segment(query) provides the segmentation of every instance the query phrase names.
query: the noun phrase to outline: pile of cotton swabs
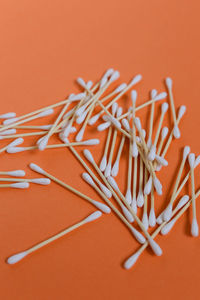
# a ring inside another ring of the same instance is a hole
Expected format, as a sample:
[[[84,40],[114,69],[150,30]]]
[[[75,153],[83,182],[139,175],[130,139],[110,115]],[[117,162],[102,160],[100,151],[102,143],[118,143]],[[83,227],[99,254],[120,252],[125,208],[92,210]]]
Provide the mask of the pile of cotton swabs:
[[[162,184],[158,177],[159,171],[168,165],[166,155],[172,140],[180,138],[179,124],[186,110],[185,106],[179,107],[177,116],[174,104],[172,89],[172,81],[169,77],[165,80],[168,93],[164,92],[158,94],[156,90],[151,90],[151,99],[137,106],[137,92],[132,88],[142,79],[142,75],[136,75],[128,84],[122,83],[110,93],[106,93],[111,84],[119,78],[119,72],[110,68],[94,86],[92,81],[85,82],[82,78],[76,79],[83,92],[76,94],[71,94],[67,99],[36,111],[17,117],[15,113],[7,113],[0,116],[4,120],[0,128],[0,139],[13,139],[13,141],[0,150],[0,152],[15,153],[36,149],[42,151],[46,149],[63,148],[67,147],[86,170],[81,177],[97,192],[105,203],[98,202],[62,181],[32,162],[29,166],[32,170],[44,176],[43,178],[26,179],[20,178],[25,175],[24,170],[2,171],[0,175],[6,175],[11,177],[0,178],[0,181],[13,183],[2,184],[0,187],[27,188],[30,182],[46,185],[52,180],[95,206],[98,210],[88,217],[76,224],[40,243],[22,252],[9,257],[7,263],[13,264],[19,261],[24,257],[73,230],[100,217],[104,213],[109,213],[113,211],[141,246],[134,254],[125,261],[124,266],[127,269],[131,268],[146,247],[150,246],[153,252],[158,256],[162,255],[162,250],[154,240],[158,233],[165,235],[170,231],[176,222],[191,205],[193,217],[191,227],[192,236],[198,236],[198,227],[196,215],[196,198],[200,195],[200,190],[195,191],[194,170],[200,162],[200,156],[195,157],[188,146],[184,147],[180,166],[173,190],[166,207],[159,216],[155,216],[155,195],[162,195]],[[84,135],[87,129],[95,125],[98,120],[97,132],[107,130],[107,135],[104,147],[103,155],[99,164],[95,161],[91,152],[85,148],[82,156],[75,150],[75,146],[93,146],[99,144],[99,139],[84,140]],[[128,163],[126,189],[125,196],[121,191],[115,179],[117,177],[126,142],[128,146],[128,153],[124,156]],[[60,113],[56,115],[54,123],[40,126],[22,125],[33,120],[39,119],[54,113],[54,108],[62,106]],[[137,112],[147,106],[150,106],[150,114],[148,132],[143,129]],[[131,106],[125,114],[117,102],[129,91],[131,91]],[[158,125],[155,130],[155,104],[169,97],[170,110],[167,102],[162,103],[158,108],[160,115]],[[38,136],[37,144],[22,148],[23,138],[29,136]],[[185,195],[179,199],[179,194],[191,177],[192,196]],[[169,110],[173,118],[173,128],[163,127],[165,116]],[[80,129],[75,137],[75,141],[69,141],[70,134],[76,132],[75,124],[80,124]],[[52,136],[56,136],[60,139],[58,144],[48,144]],[[138,207],[143,209],[142,220],[138,216]],[[157,226],[154,232],[150,235],[148,228]],[[187,174],[183,177],[183,172],[186,167],[190,167]],[[23,129],[29,131],[25,133],[15,133]],[[117,149],[117,136],[121,140]]]

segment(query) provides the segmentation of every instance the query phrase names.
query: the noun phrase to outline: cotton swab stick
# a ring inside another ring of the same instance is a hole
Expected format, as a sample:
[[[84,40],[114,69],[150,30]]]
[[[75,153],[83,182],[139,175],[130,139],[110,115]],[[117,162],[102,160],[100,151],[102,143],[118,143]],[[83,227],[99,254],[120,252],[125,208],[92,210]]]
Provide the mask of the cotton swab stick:
[[[7,129],[9,130],[2,131],[1,134],[3,136],[11,135],[16,133],[16,129]]]
[[[126,87],[126,88],[121,91],[112,101],[107,104],[105,108],[107,109],[112,106],[113,102],[114,103],[124,95],[131,87],[139,82],[142,78],[142,76],[140,75],[136,75]],[[101,110],[100,112],[92,117],[89,122],[90,125],[93,125],[99,118],[104,112],[104,110]]]
[[[72,187],[60,180],[54,176],[50,174],[45,171],[40,167],[37,165],[33,163],[32,162],[29,166],[31,169],[32,170],[47,177],[58,184],[75,194],[92,204],[99,209],[105,213],[109,213],[110,211],[110,209],[105,205],[99,202],[92,199],[86,195],[82,193],[76,189]]]
[[[146,241],[139,249],[139,250],[132,255],[125,261],[124,266],[125,269],[130,269],[136,262],[139,257],[142,253],[147,247],[148,245],[148,241]],[[186,197],[187,196],[183,196],[177,206],[173,211],[173,217],[178,211],[178,210],[182,211],[183,213],[186,209],[186,207],[189,207],[190,203],[185,204],[185,203],[188,198],[184,199],[182,199]],[[156,228],[156,229],[151,236],[154,239],[159,233],[162,229],[167,223],[168,222],[163,222],[160,226]],[[200,194],[200,190],[196,193],[196,196],[197,198]],[[183,207],[181,206],[183,205],[186,205]],[[180,209],[181,207],[181,210]]]
[[[52,127],[51,123],[50,125],[37,125],[39,126],[30,125],[24,126],[26,125],[22,126],[24,125],[20,126],[21,125],[17,126],[15,126],[12,128],[17,129],[24,129],[39,130],[37,129],[42,130],[48,130]],[[4,126],[2,125],[0,125],[0,128],[4,128]]]
[[[154,189],[151,189],[151,206],[149,216],[149,225],[150,227],[154,227],[156,224],[155,210],[154,205]]]
[[[80,142],[74,142],[70,143],[67,139],[66,143],[62,144],[48,145],[47,144],[46,149],[52,149],[63,148],[71,146],[91,146],[99,144],[99,140],[97,139],[90,139],[92,140],[88,140]],[[22,147],[9,147],[11,146],[7,147],[6,151],[11,154],[26,151],[38,149],[38,146]]]
[[[149,132],[147,143],[148,148],[150,148],[152,144],[152,140],[153,126],[154,115],[155,107],[155,101],[153,101],[151,105],[150,117]],[[156,96],[157,95],[157,91],[155,89],[151,91],[151,97],[153,100]]]
[[[132,145],[132,155],[133,157],[137,157],[138,156],[138,152],[136,140],[136,131],[134,122],[135,116],[135,105],[137,97],[137,92],[134,90],[133,89],[131,93],[132,105],[132,140],[133,138]]]
[[[29,249],[14,255],[8,258],[7,261],[8,264],[14,264],[18,262],[31,253],[32,253],[47,245],[56,240],[62,237],[72,231],[84,225],[97,219],[102,216],[102,213],[100,211],[96,211],[90,215],[86,218],[61,232],[38,244],[30,248]]]
[[[168,77],[169,78],[166,78],[165,82],[168,89],[169,94],[169,98],[171,107],[172,113],[174,124],[173,134],[176,139],[180,138],[180,130],[179,130],[177,122],[175,109],[173,96],[172,89],[172,79]]]
[[[143,223],[146,230],[148,230],[149,226],[149,222],[147,212],[148,206],[147,199],[148,201],[147,196],[148,195],[144,195],[144,203],[143,210],[142,223]],[[147,180],[147,170],[145,167],[144,174],[144,184],[146,184]]]
[[[122,135],[120,144],[117,155],[115,162],[113,165],[111,173],[112,176],[115,177],[118,175],[119,169],[119,164],[123,148],[124,147],[125,137],[126,136]]]
[[[137,205],[138,207],[142,207],[144,203],[143,188],[143,161],[141,155],[140,157],[140,162],[139,177],[139,190],[137,198]]]
[[[14,147],[23,143],[25,141],[21,138],[19,138],[15,140],[4,147],[0,149],[0,153],[4,152],[5,151],[10,147]]]
[[[20,183],[5,184],[0,184],[0,188],[11,188],[24,189],[29,187],[29,183],[27,182],[18,182]]]
[[[162,131],[161,132],[161,140],[158,147],[157,151],[157,155],[160,155],[164,142],[169,130],[168,127],[163,127]]]
[[[112,133],[112,126],[110,126],[108,130],[108,133],[105,146],[104,151],[104,153],[100,163],[100,169],[101,171],[105,171],[107,164],[107,157],[109,145]]]
[[[174,188],[170,201],[167,207],[164,211],[163,216],[163,220],[168,222],[170,219],[172,214],[172,210],[173,204],[176,198],[175,197],[180,181],[183,171],[185,164],[185,163],[190,152],[190,147],[188,146],[184,147],[183,156],[177,177]]]
[[[135,213],[137,213],[137,202],[136,198],[137,182],[137,170],[138,160],[138,156],[136,156],[135,158],[134,156],[134,161],[133,176],[133,196],[131,206]]]
[[[21,170],[14,170],[12,171],[0,171],[0,175],[5,175],[15,177],[21,177],[25,176],[26,172],[25,174],[25,171]]]
[[[7,139],[17,138],[22,137],[27,137],[34,136],[45,135],[46,131],[40,131],[38,132],[30,132],[17,134],[2,136],[0,136],[0,140]],[[60,132],[60,130],[58,131],[55,133]]]
[[[192,194],[192,209],[193,217],[192,221],[191,232],[192,236],[197,237],[199,234],[199,227],[197,222],[196,211],[195,191],[194,171],[195,157],[194,153],[190,153],[188,158],[191,172],[191,176]]]
[[[22,178],[24,179],[20,178],[0,178],[0,182],[26,182],[33,183],[41,185],[49,185],[51,183],[50,179],[46,178],[36,178],[32,179]]]
[[[2,114],[0,115],[0,119],[4,119],[15,118],[16,117],[16,113],[14,112],[7,112],[9,113]]]
[[[130,139],[129,141],[129,146],[128,163],[128,176],[127,185],[127,189],[125,197],[128,203],[131,204],[132,202],[131,187],[132,171],[132,143]]]
[[[161,129],[165,114],[166,113],[168,109],[168,105],[167,103],[163,103],[161,107],[161,115],[158,127],[154,141],[153,145],[152,145],[148,155],[148,159],[152,161],[155,159],[156,152],[156,148],[160,133]]]

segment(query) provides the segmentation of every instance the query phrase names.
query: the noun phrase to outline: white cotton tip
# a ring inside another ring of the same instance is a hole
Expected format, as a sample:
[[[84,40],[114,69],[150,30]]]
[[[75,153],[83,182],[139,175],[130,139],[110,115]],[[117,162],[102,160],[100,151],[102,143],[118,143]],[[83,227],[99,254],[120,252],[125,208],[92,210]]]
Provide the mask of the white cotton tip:
[[[93,205],[103,212],[109,214],[111,211],[111,209],[106,205],[100,202],[93,200],[92,203]]]
[[[93,221],[97,219],[102,216],[102,212],[100,211],[96,211],[83,220],[85,223],[88,223]]]
[[[163,166],[168,166],[168,161],[161,156],[155,155],[155,158],[158,163]]]
[[[75,114],[77,117],[81,116],[81,113],[82,115],[85,110],[88,104],[86,103],[84,104],[79,108],[76,110]]]
[[[176,139],[179,139],[181,135],[180,132],[180,131],[177,125],[175,125],[173,130],[173,134]]]
[[[133,157],[137,157],[138,155],[138,149],[137,144],[134,140],[132,147],[132,155]]]
[[[172,88],[172,79],[168,77],[168,78],[165,79],[165,82],[169,90],[170,89]]]
[[[118,106],[117,102],[115,102],[112,104],[111,111],[113,116],[115,116],[116,112],[117,112]]]
[[[196,157],[198,158],[196,158],[194,166],[195,168],[199,165],[200,161],[200,155],[198,156]]]
[[[146,135],[146,133],[145,129],[142,129],[142,132],[141,130],[143,138],[145,139]]]
[[[14,183],[9,186],[13,188],[24,189],[29,187],[29,183],[27,182],[17,182],[19,183]]]
[[[189,196],[188,195],[184,195],[180,200],[177,205],[176,208],[177,209],[179,210],[180,209],[189,201]]]
[[[94,159],[91,153],[88,149],[85,149],[83,152],[83,153],[85,157],[89,162],[94,163]]]
[[[149,195],[151,191],[152,187],[152,177],[150,176],[144,188],[144,193],[145,195]]]
[[[178,114],[178,118],[181,119],[182,118],[186,111],[186,106],[182,105],[179,110]]]
[[[155,145],[152,145],[148,154],[148,158],[150,161],[154,161],[156,154],[156,149]]]
[[[140,120],[137,116],[134,120],[135,125],[138,131],[140,132],[142,129]]]
[[[78,80],[76,80],[78,84],[84,88],[86,87],[86,85],[85,81],[81,78],[80,77],[76,79]]]
[[[163,212],[157,217],[156,222],[158,225],[159,225],[163,223],[163,213],[165,212]]]
[[[158,172],[162,169],[162,165],[160,164],[159,163],[156,167],[156,171]]]
[[[105,73],[103,77],[104,77],[104,76],[108,78],[109,77],[114,73],[114,69],[113,68],[109,68]]]
[[[115,118],[110,116],[110,118],[109,118],[112,124],[117,128],[121,128],[121,123]]]
[[[112,197],[112,193],[111,192],[104,184],[100,183],[99,184],[100,188],[102,191],[106,196],[106,197],[110,199]]]
[[[168,127],[163,127],[163,128],[161,132],[161,136],[163,140],[165,139],[167,135],[169,130]]]
[[[199,229],[197,221],[194,217],[192,221],[191,232],[192,236],[197,237],[199,234]]]
[[[85,129],[86,128],[81,128],[75,138],[75,139],[77,142],[82,141]]]
[[[161,256],[162,254],[162,250],[158,244],[151,238],[148,239],[149,244],[151,247],[153,251],[157,256]]]
[[[154,227],[156,224],[156,220],[155,213],[154,209],[152,209],[150,210],[149,219],[149,225],[150,227]]]
[[[139,191],[137,198],[137,205],[138,207],[142,207],[144,204],[144,197],[142,191]]]
[[[167,97],[167,93],[165,92],[163,92],[155,96],[154,100],[157,101],[165,99]]]
[[[126,130],[127,131],[129,132],[130,130],[130,126],[128,121],[125,117],[123,120],[122,118],[122,124],[123,126]]]
[[[100,116],[100,114],[97,114],[93,116],[88,122],[89,125],[94,125],[99,118]]]
[[[102,172],[104,172],[106,168],[107,163],[107,159],[106,156],[103,156],[101,162],[100,163],[100,167],[99,167]]]
[[[39,145],[43,138],[43,136],[37,140],[36,143],[38,145]],[[61,135],[61,133],[58,134]]]
[[[111,174],[111,164],[109,161],[108,163],[105,170],[104,174],[106,178],[110,176]]]
[[[123,110],[122,107],[118,107],[116,115],[117,119],[118,118],[122,115]]]
[[[161,109],[161,110],[164,115],[167,111],[169,106],[168,103],[166,103],[166,102],[162,104]]]
[[[135,264],[141,253],[139,251],[137,252],[125,261],[124,266],[124,268],[128,270],[129,269]]]
[[[139,74],[135,76],[131,81],[129,85],[130,86],[132,86],[136,84],[140,81],[141,81],[142,77],[143,76]]]
[[[54,113],[54,109],[48,109],[34,116],[38,117],[36,118],[43,117],[50,115]]]
[[[30,163],[29,165],[30,169],[40,174],[45,175],[46,172],[41,168],[37,165],[33,163]]]
[[[99,131],[100,132],[105,130],[110,127],[111,123],[112,122],[105,122],[101,124],[97,127],[98,132]]]
[[[14,147],[19,145],[23,143],[24,141],[24,139],[22,138],[18,138],[16,139],[7,146],[12,147]]]
[[[91,145],[89,146],[94,145],[98,145],[100,143],[99,139],[92,139],[88,140],[84,141],[83,140],[82,145]]]
[[[3,121],[3,125],[8,125],[16,122],[20,119],[16,118],[9,118],[11,119],[7,119]]]
[[[22,152],[26,150],[26,148],[24,147],[8,147],[6,150],[6,152],[10,154]]]
[[[75,133],[77,130],[73,125],[70,129],[70,133]]]
[[[120,77],[120,75],[119,71],[113,71],[115,72],[111,75],[110,80],[110,82],[114,82],[116,80]]]
[[[111,174],[114,178],[115,177],[118,175],[119,169],[119,160],[116,160],[112,168]]]
[[[124,90],[127,86],[127,84],[125,83],[123,83],[117,87],[114,92],[117,93],[119,93]]]
[[[173,227],[175,223],[175,220],[174,219],[172,220],[164,226],[161,230],[161,234],[164,235],[168,234]]]
[[[79,124],[81,124],[85,119],[88,113],[88,111],[86,110],[76,119],[76,123]]]
[[[148,230],[149,226],[149,222],[148,217],[146,212],[143,213],[142,222],[146,230]]]
[[[152,141],[151,138],[148,138],[147,145],[148,149],[150,149],[152,145]]]
[[[71,102],[78,101],[82,99],[86,96],[86,95],[85,91],[84,93],[75,94],[69,95],[72,97],[69,97],[69,99]]]
[[[90,185],[93,187],[95,186],[95,184],[92,178],[89,174],[85,172],[86,173],[82,173],[82,175],[81,175],[84,180]]]
[[[86,85],[87,89],[90,90],[92,88],[93,84],[94,83],[90,80],[89,80]]]
[[[131,230],[133,235],[140,244],[144,244],[146,241],[145,237],[137,230],[136,230],[133,226]]]
[[[131,191],[132,190],[128,189],[127,190],[125,197],[129,205],[130,204],[132,203],[132,198]]]
[[[135,197],[133,197],[132,200],[131,207],[133,210],[136,215],[137,213],[137,202]]]
[[[21,177],[25,176],[26,172],[25,174],[25,171],[21,170],[13,170],[15,171],[10,171],[6,172],[6,175],[16,177]]]
[[[162,195],[162,186],[160,182],[156,176],[153,181],[154,185],[155,188],[158,195]]]
[[[14,264],[18,262],[24,258],[24,257],[28,255],[27,251],[26,251],[19,253],[12,256],[7,259],[7,263],[10,264]]]
[[[188,157],[189,164],[191,169],[193,169],[195,165],[195,154],[194,153],[190,153]]]
[[[104,87],[108,80],[107,81],[107,77],[103,77],[101,80],[100,85],[100,89]]]
[[[52,127],[52,125],[42,125],[38,127],[40,128],[38,129],[45,130],[50,130]]]
[[[62,135],[67,138],[68,137],[71,130],[71,125],[70,124],[66,126],[62,132]]]
[[[0,119],[6,119],[15,118],[16,117],[16,113],[14,112],[10,112],[8,113],[7,113],[0,115]]]
[[[40,141],[38,145],[38,149],[41,151],[42,151],[46,148],[49,138],[48,136],[44,136]]]
[[[36,179],[31,179],[31,182],[36,184],[43,185],[49,185],[51,182],[51,180],[47,178],[34,178]]]
[[[163,213],[163,220],[167,222],[171,219],[172,215],[172,210],[173,208],[171,203],[169,203],[169,204],[166,208]]]
[[[119,189],[119,188],[116,182],[113,177],[109,176],[107,179],[112,188],[116,191],[120,190]]]
[[[188,156],[190,152],[190,147],[189,146],[185,146],[183,152],[183,158],[185,161]]]
[[[124,215],[129,222],[132,223],[134,222],[134,218],[128,209],[123,205],[121,207]]]
[[[9,129],[1,132],[0,134],[4,136],[9,135],[15,134],[16,133],[16,129],[12,128],[14,129]]]
[[[155,89],[154,88],[151,92],[151,98],[154,99],[155,98],[157,94],[157,90]]]
[[[136,90],[132,90],[131,93],[131,97],[132,103],[135,107],[135,105],[137,98],[137,91]]]

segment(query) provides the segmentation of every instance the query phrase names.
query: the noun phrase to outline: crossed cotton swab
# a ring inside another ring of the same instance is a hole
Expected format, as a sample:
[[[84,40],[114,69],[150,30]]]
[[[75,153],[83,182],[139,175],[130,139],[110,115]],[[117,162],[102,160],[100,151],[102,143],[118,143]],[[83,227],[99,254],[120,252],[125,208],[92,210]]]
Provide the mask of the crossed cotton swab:
[[[126,260],[124,264],[124,268],[126,269],[130,269],[136,262],[139,257],[142,253],[147,247],[148,245],[148,241],[146,241],[139,249],[138,251],[137,251]],[[189,208],[190,203],[185,204],[188,200],[188,196],[184,196],[183,196],[177,206],[173,211],[172,216],[174,216],[178,211],[179,210],[183,212],[184,212],[186,208],[184,207],[188,206]],[[154,239],[159,233],[162,229],[162,228],[168,223],[164,221],[153,233],[151,236]],[[196,193],[196,197],[198,197],[200,194],[200,190]],[[185,198],[186,197],[186,199],[182,199]],[[183,207],[183,208],[180,207],[184,206]]]
[[[191,173],[192,192],[192,208],[193,216],[191,230],[191,234],[196,237],[197,236],[199,235],[199,229],[197,221],[196,213],[196,209],[195,192],[195,188],[194,175],[195,157],[194,153],[190,153],[188,157]]]
[[[100,211],[96,211],[81,221],[75,224],[61,232],[38,244],[30,248],[29,249],[14,255],[8,258],[7,261],[8,264],[14,264],[18,262],[31,253],[35,252],[37,250],[62,237],[72,231],[80,227],[85,224],[93,221],[97,219],[102,216],[102,213]]]
[[[50,174],[45,171],[40,167],[37,165],[33,163],[32,162],[29,166],[32,170],[47,177],[58,184],[72,192],[85,200],[89,202],[102,211],[106,213],[109,213],[110,211],[110,209],[105,205],[99,202],[92,199],[86,195],[84,194],[72,187],[58,179],[54,176]]]

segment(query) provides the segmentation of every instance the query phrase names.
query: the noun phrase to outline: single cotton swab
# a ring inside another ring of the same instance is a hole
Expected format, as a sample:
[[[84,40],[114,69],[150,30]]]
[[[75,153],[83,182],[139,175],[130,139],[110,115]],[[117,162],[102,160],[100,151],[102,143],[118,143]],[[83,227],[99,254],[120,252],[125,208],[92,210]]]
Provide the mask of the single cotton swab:
[[[97,219],[102,216],[102,213],[99,211],[97,211],[93,213],[86,218],[72,226],[59,233],[44,241],[30,248],[29,249],[14,255],[8,258],[7,261],[8,264],[14,264],[18,262],[31,253],[32,253],[37,250],[38,250],[43,247],[56,240],[63,236],[87,223],[91,222]]]
[[[152,144],[152,140],[153,126],[154,115],[155,107],[155,101],[153,101],[151,105],[150,118],[149,131],[147,143],[148,148],[150,148]],[[157,93],[157,92],[155,89],[151,91],[151,98],[154,99],[156,97]]]
[[[121,156],[122,151],[124,146],[125,138],[125,137],[126,136],[122,135],[120,144],[117,155],[115,162],[113,165],[111,173],[112,176],[115,177],[117,176],[119,169],[119,164]]]
[[[0,171],[0,175],[4,175],[16,177],[21,177],[25,176],[26,172],[25,174],[25,171],[21,170],[14,170],[12,171]]]
[[[136,140],[136,131],[134,122],[135,116],[135,105],[137,97],[137,93],[134,89],[131,93],[132,105],[132,137],[133,141],[132,142],[132,155],[133,157],[137,157],[138,156],[138,152]]]
[[[149,216],[149,225],[150,227],[154,227],[156,224],[155,208],[154,207],[154,189],[151,189],[151,206]]]
[[[149,226],[149,222],[147,212],[148,206],[147,199],[148,201],[147,196],[148,195],[144,195],[144,203],[143,210],[142,223],[143,223],[146,230],[148,230]],[[146,184],[147,180],[147,170],[145,167],[144,174],[144,185]]]
[[[141,155],[140,157],[140,162],[139,177],[139,189],[137,199],[137,205],[138,207],[142,207],[144,203],[143,188],[143,161]]]
[[[49,185],[51,181],[49,180],[51,179],[45,178],[36,178],[32,179],[22,178],[24,179],[20,178],[0,178],[0,182],[26,182],[33,183],[41,185]]]
[[[128,162],[128,174],[127,185],[127,189],[125,197],[128,203],[131,204],[132,202],[131,187],[132,171],[132,143],[130,139],[129,141],[129,145]]]
[[[192,210],[193,216],[191,230],[191,234],[196,237],[197,236],[199,235],[199,227],[197,222],[196,211],[195,191],[194,173],[195,157],[194,153],[190,153],[188,158],[191,172],[191,176],[192,192]]]
[[[29,183],[27,182],[18,182],[20,183],[5,184],[0,184],[0,188],[11,188],[24,189],[29,187]]]

